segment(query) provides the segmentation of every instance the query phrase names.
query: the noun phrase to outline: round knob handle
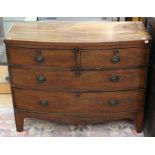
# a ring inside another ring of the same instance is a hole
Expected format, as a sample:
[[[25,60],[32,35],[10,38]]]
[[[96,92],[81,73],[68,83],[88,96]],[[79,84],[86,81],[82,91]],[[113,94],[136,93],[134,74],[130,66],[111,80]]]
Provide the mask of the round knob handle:
[[[115,64],[120,62],[120,57],[118,55],[114,55],[111,59],[111,61],[114,65]]]
[[[117,75],[112,75],[109,77],[110,81],[115,82],[119,81],[120,77]]]
[[[111,99],[110,101],[109,99],[109,103],[111,106],[115,106],[119,104],[119,101],[115,99]]]
[[[47,80],[45,78],[44,76],[38,76],[36,79],[38,83],[42,83]]]
[[[39,103],[41,106],[47,106],[48,105],[48,101],[46,100],[40,100]]]
[[[44,62],[44,57],[42,55],[38,55],[35,57],[35,61],[40,64],[40,63]]]

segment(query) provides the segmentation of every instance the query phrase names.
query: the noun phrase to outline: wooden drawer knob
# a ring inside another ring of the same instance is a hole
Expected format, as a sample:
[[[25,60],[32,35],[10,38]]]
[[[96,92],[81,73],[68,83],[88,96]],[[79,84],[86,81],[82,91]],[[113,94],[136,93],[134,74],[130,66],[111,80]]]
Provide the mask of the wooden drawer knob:
[[[41,106],[47,106],[48,105],[48,101],[46,100],[40,100],[39,103]]]
[[[35,61],[39,64],[44,62],[44,57],[42,55],[38,55],[35,57]]]
[[[111,62],[114,64],[116,64],[120,62],[120,57],[118,55],[114,55],[111,59]]]
[[[46,81],[46,78],[43,76],[37,76],[36,79],[38,83],[42,83]]]
[[[111,75],[109,78],[110,81],[113,82],[118,82],[120,78],[119,75]]]
[[[109,102],[110,107],[111,106],[115,106],[119,104],[119,101],[115,99],[110,99]]]

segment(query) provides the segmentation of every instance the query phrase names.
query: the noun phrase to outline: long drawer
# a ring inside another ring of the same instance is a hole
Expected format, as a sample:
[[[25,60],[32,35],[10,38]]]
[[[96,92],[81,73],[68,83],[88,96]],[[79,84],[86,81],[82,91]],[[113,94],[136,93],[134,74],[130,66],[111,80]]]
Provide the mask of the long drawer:
[[[138,91],[133,91],[111,92],[89,93],[66,92],[54,92],[36,91],[30,90],[14,89],[15,105],[17,109],[18,109],[41,112],[50,112],[57,113],[61,112],[66,113],[101,113],[124,112],[131,112],[135,111],[140,110],[142,109],[143,105],[144,92],[140,90]]]
[[[38,90],[42,89],[47,90],[45,89],[62,90],[78,90],[82,91],[87,90],[91,90],[95,91],[96,90],[109,91],[122,90],[131,89],[144,88],[145,75],[145,71],[147,71],[143,68],[139,68],[131,69],[120,70],[88,71],[82,71],[79,73],[74,72],[76,71],[56,71],[41,69],[31,69],[15,68],[11,68],[11,75],[12,75],[11,79],[12,83],[14,86],[27,88],[38,89]]]
[[[80,50],[78,51],[74,49],[66,50],[52,50],[38,49],[18,48],[9,48],[8,51],[10,64],[20,65],[27,66],[37,66],[44,67],[65,68],[70,68],[74,67],[78,60],[79,65],[85,68],[110,68],[138,66],[146,65],[147,63],[148,49],[146,48],[134,48],[118,49],[114,49],[86,50]]]

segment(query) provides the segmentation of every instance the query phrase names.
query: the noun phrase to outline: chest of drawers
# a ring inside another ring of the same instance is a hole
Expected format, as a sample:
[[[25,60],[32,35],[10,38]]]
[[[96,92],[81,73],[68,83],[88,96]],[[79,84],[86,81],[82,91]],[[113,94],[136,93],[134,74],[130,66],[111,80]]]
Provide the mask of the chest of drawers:
[[[150,37],[141,22],[113,22],[109,23],[101,22],[49,22],[47,23],[21,23],[15,24],[7,35],[5,41],[6,45],[13,101],[17,131],[23,131],[23,126],[24,118],[29,117],[41,119],[47,119],[52,121],[73,124],[100,123],[113,120],[124,119],[129,119],[134,120],[137,132],[141,132],[143,119],[143,114],[145,95],[145,85],[148,61],[149,53],[148,49]]]

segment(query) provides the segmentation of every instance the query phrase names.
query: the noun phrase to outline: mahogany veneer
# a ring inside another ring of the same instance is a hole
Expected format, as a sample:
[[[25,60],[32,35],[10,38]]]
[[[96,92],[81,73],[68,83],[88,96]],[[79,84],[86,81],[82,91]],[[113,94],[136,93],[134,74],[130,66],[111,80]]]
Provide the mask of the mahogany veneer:
[[[112,120],[125,119],[130,119],[134,120],[137,132],[141,132],[142,128],[145,92],[145,82],[147,78],[147,69],[149,54],[149,45],[150,37],[141,22],[112,22],[108,23],[102,22],[50,22],[46,23],[19,23],[15,24],[7,35],[5,39],[11,84],[17,131],[23,131],[23,122],[25,117],[32,117],[40,119],[46,119],[58,122],[67,123],[79,124],[96,123],[100,123]]]

